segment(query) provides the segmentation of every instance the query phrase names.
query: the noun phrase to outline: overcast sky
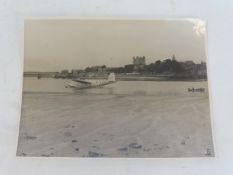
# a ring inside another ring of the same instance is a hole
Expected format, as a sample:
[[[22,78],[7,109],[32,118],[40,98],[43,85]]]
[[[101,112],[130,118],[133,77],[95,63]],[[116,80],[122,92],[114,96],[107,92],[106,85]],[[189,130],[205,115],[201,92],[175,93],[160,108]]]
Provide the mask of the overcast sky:
[[[122,66],[128,64],[132,64],[132,56],[145,56],[147,64],[154,62],[159,59],[171,58],[174,53],[177,60],[192,60],[195,62],[205,61],[205,24],[203,21],[194,19],[184,20],[96,20],[90,19],[86,20],[70,19],[29,19],[25,20],[24,47],[24,64],[25,71],[59,71],[63,69],[83,69],[88,66],[99,65],[104,65],[111,67]]]

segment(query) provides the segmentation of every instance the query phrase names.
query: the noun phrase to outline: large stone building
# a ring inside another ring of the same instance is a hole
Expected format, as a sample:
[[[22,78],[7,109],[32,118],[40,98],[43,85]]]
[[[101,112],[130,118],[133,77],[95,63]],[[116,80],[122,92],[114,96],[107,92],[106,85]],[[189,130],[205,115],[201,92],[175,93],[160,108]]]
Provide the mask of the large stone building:
[[[135,71],[139,71],[139,70],[143,69],[146,64],[146,60],[145,56],[135,56],[137,57],[133,57],[133,61],[134,69]]]

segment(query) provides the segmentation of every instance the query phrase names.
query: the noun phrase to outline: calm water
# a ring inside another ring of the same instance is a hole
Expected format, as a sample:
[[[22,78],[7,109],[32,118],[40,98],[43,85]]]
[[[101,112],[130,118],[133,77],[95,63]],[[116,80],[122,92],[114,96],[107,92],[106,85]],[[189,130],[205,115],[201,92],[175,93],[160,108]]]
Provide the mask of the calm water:
[[[207,81],[195,82],[171,81],[119,81],[113,84],[108,85],[103,87],[96,88],[82,89],[77,90],[70,88],[66,85],[72,81],[70,80],[46,78],[39,79],[35,78],[24,78],[23,90],[24,92],[59,93],[65,93],[88,94],[96,94],[109,95],[107,94],[116,95],[140,95],[171,96],[208,96],[208,85]],[[205,88],[205,92],[199,92],[191,93],[193,92],[188,92],[188,88]]]
[[[106,157],[186,157],[209,156],[214,155],[212,141],[208,94],[207,82],[149,81],[121,81],[99,88],[94,88],[75,90],[66,86],[72,80],[66,80],[47,78],[42,79],[30,78],[24,78],[24,91],[20,129],[18,149],[17,155],[28,156],[42,156],[93,157],[90,152],[104,155]],[[188,88],[205,88],[205,92],[188,92]],[[136,144],[137,148],[130,146]]]

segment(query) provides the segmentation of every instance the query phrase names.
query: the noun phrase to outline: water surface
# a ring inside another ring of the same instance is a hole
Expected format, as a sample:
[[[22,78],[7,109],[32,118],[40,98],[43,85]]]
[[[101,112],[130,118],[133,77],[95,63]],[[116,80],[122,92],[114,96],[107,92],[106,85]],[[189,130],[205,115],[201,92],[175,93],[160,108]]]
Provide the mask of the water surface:
[[[55,156],[78,157],[193,157],[214,156],[209,107],[208,86],[206,81],[198,82],[166,81],[121,81],[99,88],[79,89],[78,91],[66,86],[72,80],[68,80],[45,78],[40,79],[32,78],[24,78],[23,97],[21,120],[17,155],[22,156]],[[188,88],[204,88],[206,92],[188,92]]]

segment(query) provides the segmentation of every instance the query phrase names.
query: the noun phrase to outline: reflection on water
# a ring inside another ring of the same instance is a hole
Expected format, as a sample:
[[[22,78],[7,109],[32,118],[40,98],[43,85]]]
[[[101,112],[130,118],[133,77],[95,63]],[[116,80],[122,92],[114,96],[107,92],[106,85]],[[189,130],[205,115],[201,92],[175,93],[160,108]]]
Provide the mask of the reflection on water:
[[[125,95],[154,96],[152,95],[161,96],[208,96],[208,85],[206,81],[196,82],[169,81],[119,81],[113,84],[102,87],[83,89],[84,88],[77,89],[71,88],[67,86],[72,80],[57,79],[47,78],[42,79],[30,78],[24,78],[23,91],[26,92],[42,93],[63,94],[90,94],[113,95]],[[203,88],[206,90],[203,92],[191,92],[187,90],[190,88]]]
[[[87,88],[70,88],[69,86],[69,90],[72,92],[70,93],[81,94],[105,94],[114,95],[114,89],[113,87],[109,87],[106,86],[104,87]]]

